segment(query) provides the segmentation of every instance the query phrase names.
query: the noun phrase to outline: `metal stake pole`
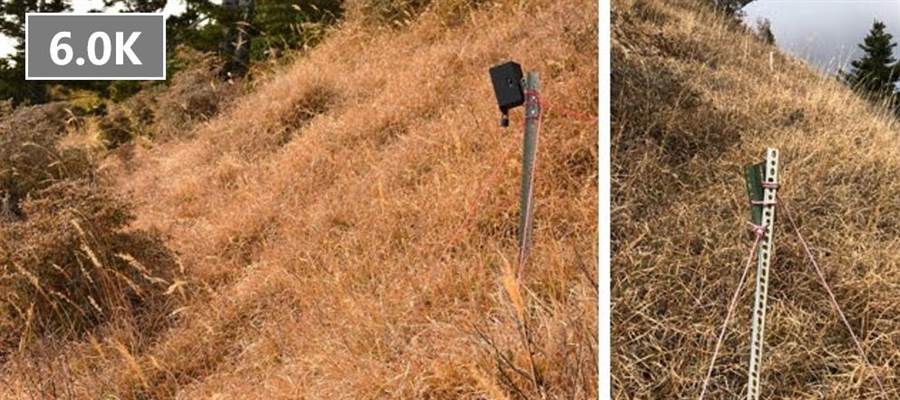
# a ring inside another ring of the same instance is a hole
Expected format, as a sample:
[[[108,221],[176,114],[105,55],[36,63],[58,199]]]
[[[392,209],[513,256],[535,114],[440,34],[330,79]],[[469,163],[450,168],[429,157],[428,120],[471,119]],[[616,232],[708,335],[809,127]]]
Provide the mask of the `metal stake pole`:
[[[751,349],[749,363],[747,400],[758,400],[760,393],[760,366],[762,358],[764,337],[768,279],[770,264],[774,251],[774,237],[775,205],[778,180],[778,155],[777,150],[770,148],[766,150],[766,160],[764,164],[763,183],[762,215],[761,224],[766,231],[761,239],[758,254],[754,307],[752,317]]]
[[[534,208],[534,172],[538,141],[538,134],[541,115],[542,111],[539,96],[540,85],[538,72],[529,72],[526,76],[524,85],[525,97],[525,126],[523,150],[523,167],[521,179],[519,231],[519,257],[520,272],[525,263],[531,242]]]

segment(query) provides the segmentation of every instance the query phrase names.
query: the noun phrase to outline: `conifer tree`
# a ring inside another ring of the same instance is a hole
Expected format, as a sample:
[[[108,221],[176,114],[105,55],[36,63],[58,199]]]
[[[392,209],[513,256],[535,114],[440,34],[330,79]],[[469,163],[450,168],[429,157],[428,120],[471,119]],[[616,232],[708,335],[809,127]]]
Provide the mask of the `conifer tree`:
[[[712,0],[714,7],[725,12],[726,14],[734,16],[740,16],[742,12],[741,10],[748,4],[755,0]]]
[[[146,12],[148,13],[161,11],[166,5],[167,0],[104,0],[104,5],[108,8],[120,4],[124,5],[124,10],[130,12]]]
[[[847,83],[867,94],[880,98],[892,95],[897,91],[896,86],[900,79],[900,64],[893,55],[893,49],[897,44],[890,33],[886,32],[885,24],[876,20],[868,35],[859,46],[864,52],[861,58],[852,62],[850,72],[842,74]]]
[[[25,57],[24,53],[25,23],[25,15],[29,12],[60,12],[70,10],[70,0],[1,0],[0,5],[0,33],[16,41],[15,53],[7,57],[0,65],[0,78],[4,79],[4,84],[0,86],[0,100],[12,99],[16,103],[24,102],[38,103],[43,102],[45,97],[45,83],[25,80]]]
[[[776,44],[776,40],[772,30],[771,23],[769,19],[758,19],[757,22],[757,36],[765,43],[772,45]]]

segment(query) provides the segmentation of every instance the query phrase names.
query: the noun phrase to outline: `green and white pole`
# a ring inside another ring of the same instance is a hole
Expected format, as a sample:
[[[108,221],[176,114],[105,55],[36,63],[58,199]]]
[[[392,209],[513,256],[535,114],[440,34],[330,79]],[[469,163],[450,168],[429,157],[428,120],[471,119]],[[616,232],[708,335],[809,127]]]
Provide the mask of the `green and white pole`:
[[[766,158],[763,165],[762,180],[762,200],[755,200],[754,207],[761,207],[761,220],[753,221],[765,230],[760,240],[760,245],[758,249],[756,281],[752,321],[751,346],[748,373],[748,379],[747,400],[758,400],[760,395],[760,369],[763,351],[769,270],[774,253],[774,235],[775,207],[778,182],[778,153],[776,149],[770,148],[766,152]]]

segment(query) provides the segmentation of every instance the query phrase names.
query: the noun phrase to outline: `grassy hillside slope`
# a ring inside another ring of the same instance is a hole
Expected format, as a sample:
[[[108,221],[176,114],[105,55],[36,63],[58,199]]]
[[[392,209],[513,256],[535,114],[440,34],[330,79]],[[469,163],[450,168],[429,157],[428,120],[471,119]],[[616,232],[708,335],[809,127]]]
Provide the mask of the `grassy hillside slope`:
[[[782,200],[791,208],[871,361],[868,369],[859,356],[783,217],[777,223],[775,256],[769,279],[769,306],[762,373],[762,398],[821,399],[876,399],[882,395],[873,377],[879,374],[890,399],[900,397],[900,171],[897,122],[834,80],[765,44],[695,1],[683,0],[667,2],[619,0],[613,2],[612,76],[613,236],[613,380],[617,398],[690,398],[698,395],[718,332],[752,240],[747,231],[749,208],[741,166],[760,160],[767,146],[781,151]],[[753,283],[746,286],[713,375],[711,399],[739,398],[745,391]]]
[[[409,25],[385,28],[354,12],[325,42],[192,133],[147,147],[131,147],[105,162],[104,171],[136,205],[134,227],[160,233],[176,253],[183,278],[166,293],[180,302],[162,331],[144,333],[127,324],[112,324],[76,343],[48,343],[44,352],[13,355],[0,369],[0,398],[27,398],[54,395],[65,398],[310,398],[314,399],[415,398],[587,398],[596,397],[596,288],[597,148],[596,125],[564,117],[550,109],[543,122],[536,191],[537,207],[534,248],[521,289],[508,277],[515,261],[522,115],[514,112],[511,129],[497,128],[497,110],[486,72],[490,65],[512,58],[541,74],[546,102],[596,115],[597,87],[597,11],[595,1],[483,1],[475,10],[457,1],[437,1]],[[518,325],[526,320],[532,356],[523,348]]]

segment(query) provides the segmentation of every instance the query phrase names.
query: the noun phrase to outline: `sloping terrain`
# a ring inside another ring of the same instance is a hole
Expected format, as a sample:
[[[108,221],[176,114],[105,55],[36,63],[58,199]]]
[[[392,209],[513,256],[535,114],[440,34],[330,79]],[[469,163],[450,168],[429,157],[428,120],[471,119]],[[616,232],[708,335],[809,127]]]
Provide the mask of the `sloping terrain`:
[[[776,222],[774,259],[769,278],[769,303],[762,370],[762,399],[871,399],[900,397],[900,178],[900,152],[897,121],[832,78],[820,75],[808,66],[766,45],[735,23],[695,1],[683,0],[667,2],[618,0],[613,2],[612,61],[612,134],[613,180],[612,343],[615,398],[666,399],[697,397],[713,347],[753,238],[748,233],[749,205],[743,179],[743,165],[759,162],[767,146],[780,149],[781,202],[789,206],[868,355],[870,367],[861,359],[784,217]],[[746,285],[720,355],[707,398],[726,399],[742,397],[746,386],[753,284]],[[877,374],[884,384],[886,393],[880,390],[874,378]]]
[[[102,171],[135,206],[133,227],[160,235],[177,257],[179,277],[163,294],[178,301],[161,329],[150,333],[115,321],[75,342],[48,341],[41,352],[13,353],[0,369],[0,398],[313,398],[596,398],[597,125],[555,113],[553,105],[595,116],[597,97],[597,7],[592,1],[483,2],[435,1],[410,23],[385,27],[353,11],[329,38],[195,130],[144,145],[126,146],[103,162]],[[544,118],[539,154],[534,248],[521,287],[510,276],[516,253],[522,114],[514,112],[510,129],[497,128],[497,110],[486,69],[509,58],[541,73],[544,99],[550,107]]]

